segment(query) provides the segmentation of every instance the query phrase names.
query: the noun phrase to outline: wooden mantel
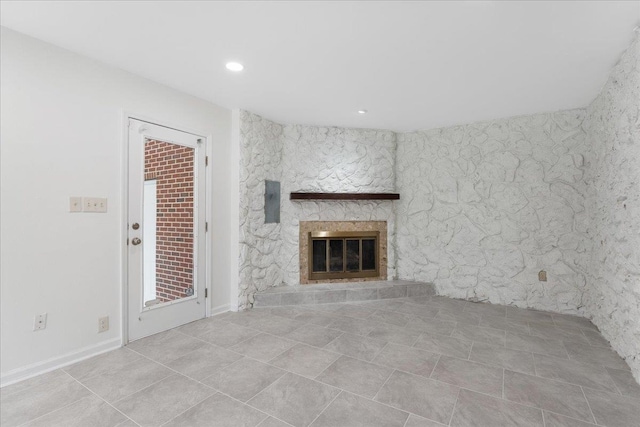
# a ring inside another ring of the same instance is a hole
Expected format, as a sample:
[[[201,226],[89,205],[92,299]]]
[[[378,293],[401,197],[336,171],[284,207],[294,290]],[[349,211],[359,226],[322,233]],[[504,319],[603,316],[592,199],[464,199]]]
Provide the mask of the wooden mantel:
[[[306,192],[290,192],[290,200],[399,200],[400,196],[399,193],[328,193]]]

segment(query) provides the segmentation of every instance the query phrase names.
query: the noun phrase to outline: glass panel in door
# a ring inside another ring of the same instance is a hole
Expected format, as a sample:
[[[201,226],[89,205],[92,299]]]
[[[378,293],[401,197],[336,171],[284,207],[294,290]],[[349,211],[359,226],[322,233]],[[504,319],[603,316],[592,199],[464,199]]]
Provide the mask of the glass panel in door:
[[[150,307],[192,296],[194,292],[194,175],[195,148],[153,139],[146,139],[144,149],[143,240],[144,307]]]

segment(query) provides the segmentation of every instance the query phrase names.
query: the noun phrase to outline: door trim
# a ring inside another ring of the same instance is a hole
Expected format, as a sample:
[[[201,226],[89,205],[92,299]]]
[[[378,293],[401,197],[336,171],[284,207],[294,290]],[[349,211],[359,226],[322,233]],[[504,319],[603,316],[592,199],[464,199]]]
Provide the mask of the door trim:
[[[120,248],[121,290],[120,294],[121,346],[127,345],[129,341],[128,296],[129,287],[128,276],[128,251],[127,244],[128,232],[127,227],[129,211],[129,178],[128,174],[129,166],[129,120],[132,119],[194,135],[205,140],[205,156],[211,156],[213,139],[211,134],[174,123],[126,110],[121,110],[121,158],[120,171],[121,183]],[[211,275],[211,256],[212,244],[208,232],[205,232],[205,287],[209,297],[205,299],[205,318],[211,317],[211,302],[213,293]],[[211,168],[207,166],[205,170],[205,219],[207,223],[211,223],[211,199],[212,181]]]

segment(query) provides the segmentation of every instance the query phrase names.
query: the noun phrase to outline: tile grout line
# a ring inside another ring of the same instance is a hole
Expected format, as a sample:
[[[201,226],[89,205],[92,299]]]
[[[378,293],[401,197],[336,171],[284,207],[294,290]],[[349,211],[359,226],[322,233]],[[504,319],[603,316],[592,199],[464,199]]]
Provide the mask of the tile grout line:
[[[374,361],[384,350],[390,343],[391,342],[387,341],[385,343],[380,350],[379,349],[369,363],[373,363],[373,359]],[[382,366],[381,364],[380,366]]]
[[[243,357],[241,357],[228,365],[214,371],[209,375],[206,376],[202,378],[201,382],[206,380],[211,377],[217,373],[227,369],[237,364],[243,360],[244,358],[248,357],[243,355],[238,354]],[[254,360],[256,359],[251,359]]]
[[[465,390],[469,392],[478,394],[498,400],[501,400],[507,403],[528,408],[536,409],[542,411],[546,410],[546,409],[530,404],[524,403],[506,398],[503,399],[494,395],[488,394],[484,392],[480,392],[476,390],[472,390],[466,387],[456,386],[463,390]],[[438,380],[433,380],[436,381]],[[444,383],[447,384],[449,383]]]
[[[340,392],[320,411],[320,412],[312,421],[308,426],[311,427],[313,424],[326,410],[343,392],[344,394],[344,390],[340,389],[339,388]]]
[[[174,372],[174,375],[179,375],[198,383],[214,391],[211,395],[204,399],[205,400],[217,393],[223,394],[225,396],[231,399],[256,410],[264,414],[268,417],[270,416],[277,419],[281,421],[280,419],[269,414],[255,407],[248,404],[248,400],[252,399],[263,391],[270,387],[281,378],[286,374],[284,374],[260,392],[257,393],[245,402],[240,401],[242,400],[237,399],[232,396],[225,393],[218,389],[203,383],[203,382],[187,375],[179,372],[172,368],[162,363],[154,361],[146,356],[141,354],[144,357],[153,362],[157,363]],[[183,412],[192,408],[197,405],[193,405],[189,407]],[[143,391],[146,387],[136,392]],[[284,370],[288,373],[289,371]],[[289,423],[285,423],[289,425]]]
[[[113,351],[124,350],[139,356],[138,353],[124,346],[119,348],[96,356],[96,358],[100,358],[101,356],[109,354]],[[67,367],[68,369],[77,364],[80,364],[88,360],[90,360],[93,358],[88,358],[90,359],[85,359],[74,364],[60,368],[60,370],[67,374],[76,379],[71,373],[67,371]],[[92,379],[102,374],[99,373],[91,375],[91,374],[87,376],[81,380],[77,379],[79,381]],[[131,361],[125,362],[122,366],[127,366],[134,363],[140,359],[136,359]]]
[[[160,425],[160,427],[167,425],[170,422],[176,419],[183,414],[194,408],[198,405],[216,394],[217,393],[213,393],[213,394],[207,396],[202,399],[202,400],[198,401],[193,405],[184,410]],[[216,388],[214,390],[217,392]]]
[[[81,401],[90,397],[91,396],[86,396],[62,406],[46,413],[38,416],[34,418],[28,420],[22,423],[17,425],[16,427],[19,427],[24,426],[35,421],[59,411],[69,407]],[[90,391],[91,395],[95,395],[92,391],[91,393]],[[98,397],[99,399],[99,396],[95,396]]]
[[[94,395],[111,407],[115,410],[120,413],[128,419],[135,423],[136,425],[140,425],[137,422],[127,415],[114,406],[114,405],[107,401],[96,393],[94,392],[88,387],[84,384],[67,373],[71,378],[79,384],[86,389],[93,395]]]
[[[173,372],[172,373],[164,377],[138,389],[137,389],[131,393],[119,398],[112,403],[114,404],[122,400],[148,388],[176,374],[183,375],[175,370],[160,362],[154,360],[140,353],[137,353],[141,356],[146,359],[153,363],[157,364],[169,370]],[[86,388],[91,391],[95,394],[87,385],[81,384]],[[136,350],[131,350],[134,351]]]
[[[507,399],[502,399],[493,395],[483,392],[475,390],[470,389],[467,387],[457,385],[449,383],[433,378],[427,378],[417,374],[396,369],[397,371],[402,372],[411,376],[424,379],[446,385],[456,387],[462,390],[466,390],[470,392],[480,394],[489,397],[518,405],[541,410],[545,410],[539,407]],[[524,375],[531,376],[531,375],[515,372]],[[459,360],[464,360],[463,358]],[[533,378],[538,378],[537,376]],[[395,409],[400,409],[399,407]]]
[[[72,365],[68,365],[63,367],[57,368],[25,379],[20,381],[18,381],[2,387],[0,387],[0,390],[4,390],[9,389],[16,385],[50,374],[57,372],[68,374],[65,370],[65,368]],[[5,392],[2,397],[6,398],[17,393],[22,393],[35,387],[39,387],[39,384],[36,384],[29,386],[19,390],[11,392]]]
[[[609,371],[606,367],[604,367],[604,371],[606,372],[608,376],[611,380],[614,385],[620,396],[626,397],[630,397],[632,396],[627,396],[623,394],[617,382],[614,380]],[[612,367],[611,369],[613,369]]]
[[[327,385],[336,389],[340,390],[345,393],[354,395],[376,404],[378,404],[387,407],[387,408],[404,412],[411,414],[413,413],[407,410],[396,407],[386,403],[374,400],[372,397],[365,396],[356,392],[351,391],[316,380],[315,381],[319,382],[324,385]],[[409,372],[401,371],[396,369],[395,371],[401,372],[405,373],[410,374]],[[384,386],[387,383],[385,382],[378,392],[375,397],[376,397],[379,392]],[[429,419],[425,417],[415,414],[413,414],[418,416],[422,418]],[[432,421],[431,419],[428,420]]]
[[[248,404],[248,401],[257,396],[260,392],[257,393],[247,400],[247,402],[244,402],[220,390],[214,388],[210,386],[207,386],[212,388],[221,394],[243,405],[258,411],[266,415],[268,417],[263,420],[259,423],[263,423],[267,418],[271,417],[283,422],[288,425],[292,425],[284,421],[277,417],[267,413],[264,411]],[[283,377],[281,376],[272,383],[274,383]],[[271,387],[269,386],[264,389]],[[193,380],[196,381],[198,380]]]
[[[625,396],[620,396],[617,394],[606,390],[589,387],[574,383],[567,382],[563,380],[552,378],[543,377],[535,375],[525,373],[520,371],[516,371],[511,369],[506,369],[513,372],[518,374],[527,376],[535,379],[548,381],[564,385],[568,385],[576,387],[585,388],[599,392],[611,394],[620,397],[627,397]]]
[[[268,417],[265,420],[270,417],[277,419],[288,425],[292,425],[275,416],[271,415],[260,409],[255,407],[248,404],[248,401],[259,394],[260,392],[257,393],[245,402],[242,401],[220,390],[202,383],[203,385],[211,388],[217,392],[241,404],[258,411],[266,415]],[[186,377],[200,383],[201,382],[194,379],[190,377]],[[277,379],[273,383],[277,382],[284,374]],[[260,423],[264,423],[263,419]],[[190,409],[193,407],[189,408]]]
[[[544,416],[544,412],[548,412],[563,417],[576,421],[582,422],[583,423],[587,423],[594,426],[601,426],[601,425],[596,423],[592,423],[582,420],[576,418],[568,415],[558,413],[547,409],[543,409],[543,414]]]
[[[449,421],[447,424],[449,426],[451,425],[456,409],[460,394],[462,390],[462,388],[459,388],[456,398],[456,400],[452,409],[452,410]]]
[[[384,388],[390,379],[396,371],[396,369],[392,369],[391,373],[389,375],[385,381],[375,394],[371,399],[372,401],[377,402],[375,399],[383,388]],[[388,406],[393,407],[392,405],[388,405]],[[395,408],[398,409],[400,408]]]
[[[598,423],[594,414],[593,413],[591,406],[588,400],[584,391],[584,389],[581,385],[580,387],[581,391],[589,409],[594,424],[598,424]]]
[[[304,344],[316,348],[328,351],[332,350],[327,350],[323,347],[319,347],[312,344],[278,335],[243,326],[246,329],[256,332],[256,335],[250,337],[235,344],[228,348],[223,347],[219,345],[202,339],[203,338],[194,337],[206,343],[214,346],[246,357],[253,358],[237,351],[231,349],[234,347],[252,339],[256,337],[261,334],[269,335],[273,337],[293,342],[294,345],[299,344]],[[340,335],[330,341],[325,346],[344,335],[346,332],[335,329],[328,328],[324,328],[334,331],[340,332]],[[290,332],[294,332],[299,329],[306,325],[313,325],[313,323],[303,322],[303,326]],[[317,326],[322,327],[324,326],[318,325],[314,325]]]
[[[272,415],[268,415],[266,419],[262,421],[261,421],[260,425],[256,426],[257,427],[258,427],[266,422],[265,421],[269,419],[270,418],[272,418],[286,425],[286,426],[295,427],[295,426],[277,417]],[[252,408],[254,407],[249,406]]]
[[[253,427],[260,427],[264,422],[270,418],[270,416],[268,416],[266,417]]]
[[[432,376],[435,371],[435,370],[443,355],[442,354],[438,354],[438,358],[428,377],[428,378],[432,378]],[[436,352],[435,354],[437,354]]]
[[[252,400],[267,390],[273,387],[276,382],[277,382],[287,374],[280,377],[272,383],[263,389],[258,392],[245,402],[241,402],[249,407],[257,410],[261,412],[266,413],[262,410],[250,404],[249,401]],[[301,375],[285,370],[286,373],[294,375],[299,376],[310,381],[313,381],[318,383],[335,389],[340,391],[334,398],[330,403],[338,397],[344,390],[338,387],[323,383],[314,379],[310,379]],[[272,417],[284,422],[288,425],[292,425],[290,423],[286,422],[275,416],[270,414],[266,414]],[[234,397],[228,396],[232,398]]]
[[[229,365],[219,369],[202,379],[203,381],[209,378],[217,372],[222,371],[239,362],[244,358],[285,371],[290,373],[308,378],[308,377],[299,374],[271,363],[270,362],[277,357],[290,350],[297,345],[301,345],[310,347],[319,350],[331,353],[339,357],[343,356],[352,357],[347,355],[320,347],[314,346],[307,343],[290,340],[288,340],[294,342],[293,346],[285,350],[273,358],[266,361],[261,360],[251,356],[240,353],[234,350],[228,349],[212,344],[214,346],[234,353],[240,356],[240,358]],[[277,338],[283,338],[267,333],[263,334],[271,335]],[[367,362],[366,360],[355,358],[357,360]],[[336,339],[343,335],[345,333],[341,333]],[[185,374],[180,374],[186,376]]]
[[[250,337],[233,344],[233,345],[228,348],[219,345],[205,340],[199,336],[191,335],[185,333],[180,331],[175,331],[182,334],[188,337],[196,339],[210,345],[227,350],[234,351],[230,348],[245,342],[255,337],[261,333],[265,333],[254,329],[240,325],[230,322],[225,322],[249,330],[257,333]]]

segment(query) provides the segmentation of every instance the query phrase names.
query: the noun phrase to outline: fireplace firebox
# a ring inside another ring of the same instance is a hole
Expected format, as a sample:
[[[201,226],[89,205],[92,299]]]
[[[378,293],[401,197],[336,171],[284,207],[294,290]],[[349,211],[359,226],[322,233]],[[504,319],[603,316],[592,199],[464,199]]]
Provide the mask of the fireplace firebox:
[[[309,267],[308,278],[312,280],[363,278],[379,276],[379,241],[380,233],[376,231],[315,231],[309,233]]]
[[[358,221],[299,221],[299,256],[300,284],[359,282],[382,280],[387,280],[387,221]]]

